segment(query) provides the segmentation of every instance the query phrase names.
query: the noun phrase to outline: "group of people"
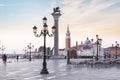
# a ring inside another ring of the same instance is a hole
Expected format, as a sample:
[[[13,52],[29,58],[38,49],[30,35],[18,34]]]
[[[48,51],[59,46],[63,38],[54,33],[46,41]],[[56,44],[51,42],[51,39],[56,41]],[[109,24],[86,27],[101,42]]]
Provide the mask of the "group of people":
[[[8,55],[4,54],[2,56],[3,63],[6,64],[7,60],[7,56]],[[16,58],[17,62],[19,58],[19,55],[17,55]]]

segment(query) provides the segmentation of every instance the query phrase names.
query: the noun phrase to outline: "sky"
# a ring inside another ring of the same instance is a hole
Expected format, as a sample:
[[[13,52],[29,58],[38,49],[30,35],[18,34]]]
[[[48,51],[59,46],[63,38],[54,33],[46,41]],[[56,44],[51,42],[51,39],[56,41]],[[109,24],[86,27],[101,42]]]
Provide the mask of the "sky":
[[[43,26],[42,18],[45,16],[47,17],[47,21],[49,32],[50,34],[51,32],[51,28],[54,24],[53,16],[50,14],[53,12],[53,8],[59,6],[61,10],[61,14],[62,14],[59,19],[59,48],[64,48],[65,46],[65,36],[68,23],[70,25],[69,26],[71,34],[71,46],[75,45],[77,40],[80,45],[81,41],[85,41],[88,36],[90,40],[91,39],[94,39],[95,42],[96,38],[97,33],[102,40],[102,46],[105,47],[109,47],[117,41],[120,43],[120,0],[0,0],[0,46],[2,45],[6,48],[5,51],[7,53],[14,53],[12,52],[20,53],[24,53],[23,49],[28,46],[31,42],[34,46],[36,48],[40,46],[43,46],[43,37],[36,38],[33,33],[32,29],[35,24],[38,28],[38,35]],[[53,41],[53,37],[47,37],[46,45],[52,47],[54,46]]]

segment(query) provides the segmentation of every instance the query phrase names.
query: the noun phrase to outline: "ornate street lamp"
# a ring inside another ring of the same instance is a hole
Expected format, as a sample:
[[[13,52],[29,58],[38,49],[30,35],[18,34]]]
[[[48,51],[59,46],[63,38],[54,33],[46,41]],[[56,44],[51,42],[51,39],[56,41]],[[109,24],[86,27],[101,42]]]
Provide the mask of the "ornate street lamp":
[[[115,41],[115,50],[116,55],[115,58],[117,59],[118,58],[117,49],[119,47],[119,43],[118,45],[117,41]],[[112,47],[114,47],[113,45],[112,43]]]
[[[99,38],[97,34],[96,37],[97,40],[96,42],[97,46],[97,49],[96,60],[100,59],[97,57],[99,57],[98,52],[99,54],[99,45],[101,45],[102,41],[103,40]]]
[[[34,44],[33,46],[30,42],[28,46],[27,46],[30,51],[29,60],[30,62],[31,60],[31,49],[35,48],[34,47]]]
[[[3,55],[4,53],[5,48],[6,49],[2,44],[2,48],[1,46],[0,49],[2,52]]]
[[[49,35],[47,36],[52,37],[54,35],[56,27],[55,29],[55,26],[52,27],[52,33],[54,34],[49,34],[47,22],[47,18],[45,16],[43,19],[43,29],[42,29],[40,34],[37,34],[37,27],[35,26],[33,27],[33,31],[35,35],[35,37],[40,37],[42,34],[44,38],[44,49],[43,62],[43,69],[41,70],[41,74],[49,74],[49,73],[47,69],[46,56],[46,36]]]

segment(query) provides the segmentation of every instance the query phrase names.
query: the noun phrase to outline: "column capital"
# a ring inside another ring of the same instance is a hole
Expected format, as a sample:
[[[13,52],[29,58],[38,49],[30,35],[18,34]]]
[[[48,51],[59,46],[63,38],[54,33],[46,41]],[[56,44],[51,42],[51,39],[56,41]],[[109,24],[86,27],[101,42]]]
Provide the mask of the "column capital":
[[[52,13],[51,15],[53,16],[54,20],[58,20],[58,18],[63,14],[57,13]]]

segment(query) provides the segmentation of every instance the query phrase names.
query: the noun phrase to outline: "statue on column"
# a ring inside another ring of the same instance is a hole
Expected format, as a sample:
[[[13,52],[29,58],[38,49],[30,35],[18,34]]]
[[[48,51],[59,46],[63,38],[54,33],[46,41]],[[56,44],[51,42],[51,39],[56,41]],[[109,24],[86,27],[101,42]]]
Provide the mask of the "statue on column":
[[[55,7],[57,8],[53,8],[53,12],[54,14],[59,13],[60,15],[60,7]]]

